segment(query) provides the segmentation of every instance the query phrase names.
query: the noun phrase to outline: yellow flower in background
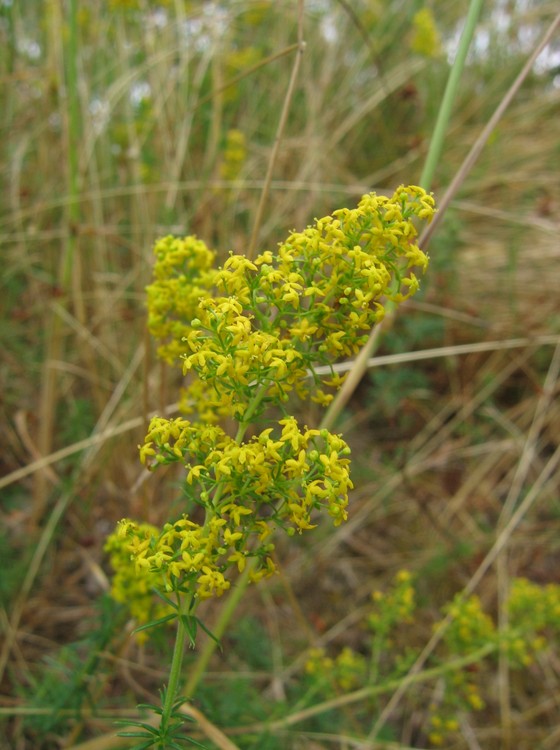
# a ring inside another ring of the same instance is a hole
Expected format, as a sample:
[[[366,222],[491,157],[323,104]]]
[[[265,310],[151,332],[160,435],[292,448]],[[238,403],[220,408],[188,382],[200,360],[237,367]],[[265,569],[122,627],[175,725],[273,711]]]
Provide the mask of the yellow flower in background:
[[[226,141],[219,169],[220,177],[225,180],[234,182],[239,177],[247,158],[247,151],[245,135],[239,130],[235,129],[227,130]]]
[[[130,543],[133,536],[137,541],[136,547],[140,548],[143,542],[149,544],[150,538],[158,533],[158,529],[150,524],[136,524],[125,518],[117,526],[116,530],[107,538],[104,549],[109,555],[109,561],[114,572],[111,583],[111,596],[118,602],[126,606],[132,618],[140,625],[162,617],[170,613],[172,609],[159,599],[154,599],[153,590],[161,584],[161,576],[156,572],[151,571],[148,567],[138,568],[131,559]],[[139,632],[136,637],[140,643],[147,638],[145,633]]]
[[[473,651],[490,642],[496,638],[496,629],[492,619],[483,609],[479,596],[473,595],[465,600],[458,595],[446,608],[446,612],[454,618],[445,630],[444,640],[454,652],[459,654]]]
[[[434,58],[439,57],[442,52],[442,44],[440,34],[435,21],[432,11],[428,8],[423,8],[414,15],[412,23],[413,29],[411,40],[411,47],[412,51],[425,57]]]
[[[247,10],[245,10],[243,18],[245,23],[251,26],[258,26],[265,20],[266,16],[274,7],[274,3],[269,0],[257,0],[247,5]]]
[[[191,331],[191,322],[194,317],[201,299],[210,294],[216,272],[214,268],[215,253],[207,248],[205,243],[193,236],[182,239],[169,236],[157,241],[154,248],[155,262],[153,273],[154,281],[147,288],[148,328],[153,337],[161,343],[158,349],[158,356],[170,363],[177,362],[186,349],[181,340]]]

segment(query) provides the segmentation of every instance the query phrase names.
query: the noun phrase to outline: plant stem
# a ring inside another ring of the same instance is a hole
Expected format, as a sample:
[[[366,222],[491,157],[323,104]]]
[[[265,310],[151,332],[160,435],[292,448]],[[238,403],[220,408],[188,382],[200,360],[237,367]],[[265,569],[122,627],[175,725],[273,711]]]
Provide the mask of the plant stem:
[[[560,13],[554,19],[539,42],[532,51],[522,69],[476,140],[443,196],[438,202],[438,211],[430,224],[423,231],[418,243],[421,248],[425,250],[430,242],[432,236],[445,216],[450,203],[456,195],[470,171],[476,162],[496,126],[518,92],[521,86],[531,71],[538,57],[552,39],[560,26]]]
[[[269,383],[262,383],[256,394],[248,406],[244,416],[244,421],[239,426],[235,439],[235,440],[239,445],[254,414],[270,385]]]
[[[249,583],[250,575],[256,564],[256,559],[252,558],[247,561],[245,568],[235,584],[231,593],[227,598],[224,605],[220,611],[218,619],[212,630],[216,640],[209,638],[201,652],[190,673],[183,692],[186,699],[191,699],[207,667],[209,661],[217,646],[217,642],[223,635]]]
[[[185,696],[190,699],[205,671],[209,661],[217,646],[217,643],[225,631],[250,581],[250,575],[256,564],[256,558],[250,558],[220,612],[219,618],[213,629],[216,640],[209,639],[194,665],[186,684],[184,691]],[[244,422],[239,424],[238,430],[235,439],[236,443],[240,445],[248,426],[249,420],[261,401],[268,387],[266,383],[261,385],[247,409]],[[218,488],[214,501],[216,506],[221,496],[221,488]]]
[[[442,151],[444,138],[450,117],[453,104],[456,95],[468,52],[480,13],[482,5],[482,0],[471,0],[456,56],[452,66],[435,125],[426,159],[419,184],[426,190],[430,189],[434,173]]]
[[[425,190],[429,190],[435,170],[442,150],[444,138],[460,79],[482,5],[482,0],[471,0],[464,29],[460,41],[458,51],[451,70],[439,111],[429,149],[419,183]],[[321,423],[322,428],[330,429],[351,397],[368,367],[368,360],[377,349],[383,330],[395,315],[397,306],[390,300],[386,306],[386,315],[384,323],[380,324],[373,329],[367,342],[356,359],[344,385],[330,405]]]
[[[333,710],[339,710],[344,706],[354,704],[391,691],[403,684],[422,684],[436,679],[442,675],[453,673],[470,665],[478,663],[498,649],[495,643],[488,643],[472,653],[462,656],[421,672],[395,678],[379,684],[367,686],[338,696],[288,715],[283,718],[271,722],[246,726],[241,728],[244,733],[262,732],[265,728],[269,732],[275,732],[297,724],[309,718],[320,715]]]
[[[166,690],[161,721],[161,729],[165,732],[169,723],[178,690],[178,685],[181,674],[187,631],[182,616],[187,615],[192,601],[192,597],[184,597],[181,601],[179,609],[179,616],[177,619],[177,630],[171,665],[170,668],[168,685]]]

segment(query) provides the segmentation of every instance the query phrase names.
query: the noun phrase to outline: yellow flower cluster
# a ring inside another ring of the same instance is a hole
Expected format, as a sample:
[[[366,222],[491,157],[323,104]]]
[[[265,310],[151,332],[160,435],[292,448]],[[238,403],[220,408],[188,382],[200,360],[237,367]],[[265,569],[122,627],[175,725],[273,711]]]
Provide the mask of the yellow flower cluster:
[[[193,263],[193,289],[186,291],[184,254],[201,241],[190,238],[177,242],[183,251],[177,264],[170,237],[155,247],[172,254],[170,260],[162,259],[156,267],[162,276],[149,288],[150,331],[158,338],[172,338],[159,352],[168,359],[182,352],[184,372],[194,372],[208,387],[209,399],[218,404],[220,411],[243,421],[244,409],[252,401],[255,389],[263,388],[263,401],[285,399],[292,390],[325,406],[334,397],[322,388],[338,389],[344,380],[333,374],[319,379],[313,368],[355,354],[367,339],[371,327],[385,316],[384,301],[402,302],[417,291],[419,282],[411,267],[426,268],[427,257],[414,242],[417,235],[415,220],[430,221],[435,211],[433,198],[417,186],[399,187],[392,197],[365,195],[355,209],[340,209],[301,232],[292,233],[276,252],[265,251],[253,261],[232,253],[221,269],[211,273],[207,248]],[[208,411],[200,390],[195,392],[194,409],[199,403]],[[309,371],[315,377],[311,394],[304,377]],[[172,278],[164,277],[168,267]]]
[[[153,271],[154,282],[147,287],[148,329],[155,338],[162,342],[157,354],[171,364],[177,362],[185,348],[181,341],[191,331],[190,322],[196,313],[200,298],[210,294],[216,272],[214,268],[215,254],[207,248],[204,242],[193,236],[180,239],[169,236],[158,240],[153,250],[156,260]]]
[[[556,631],[560,631],[560,584],[549,584],[542,586],[532,582],[525,578],[515,578],[512,583],[508,600],[509,618],[511,623],[516,627],[527,631],[540,632],[547,628]]]
[[[186,484],[192,494],[206,509],[204,522],[200,524],[185,515],[174,523],[165,525],[161,533],[139,526],[126,519],[120,524],[120,537],[128,540],[127,552],[140,576],[147,572],[159,575],[167,590],[188,590],[201,599],[223,594],[231,585],[226,575],[228,568],[244,569],[248,556],[258,557],[258,565],[250,578],[257,580],[276,571],[269,554],[275,546],[267,541],[276,528],[282,528],[290,535],[314,528],[312,512],[325,509],[337,526],[347,518],[348,492],[352,485],[349,475],[349,448],[341,437],[324,430],[300,429],[294,417],[281,418],[276,428],[269,427],[246,442],[237,442],[217,425],[190,422],[180,418],[169,420],[155,417],[151,422],[145,442],[140,450],[142,462],[150,468],[173,462],[182,462],[186,471]]]
[[[111,594],[115,601],[126,605],[131,615],[139,625],[163,617],[171,612],[170,607],[161,601],[153,598],[153,589],[158,587],[161,581],[161,576],[157,571],[145,570],[139,575],[137,570],[130,564],[131,554],[128,541],[115,531],[107,538],[104,549],[109,555],[110,564],[114,572],[111,589]],[[137,534],[148,538],[158,533],[157,528],[148,524],[141,524],[137,526]],[[140,632],[137,637],[140,641],[147,636]]]
[[[442,717],[439,713],[435,712],[435,706],[433,706],[434,712],[430,718],[430,730],[428,734],[428,739],[431,745],[438,747],[442,746],[449,735],[456,733],[459,729],[459,723],[455,717]]]
[[[247,158],[247,152],[245,135],[240,131],[236,129],[230,129],[226,135],[226,141],[222,159],[220,166],[220,177],[225,180],[234,181],[239,177],[242,168]]]
[[[294,417],[279,420],[276,436],[273,428],[268,428],[246,442],[237,443],[220,426],[189,422],[179,418],[171,420],[155,417],[151,422],[145,443],[141,448],[141,460],[148,466],[179,461],[186,467],[188,484],[193,487],[194,494],[208,504],[214,512],[234,526],[235,534],[243,527],[244,536],[253,524],[257,524],[258,536],[262,535],[263,527],[279,525],[293,533],[313,528],[310,515],[314,509],[325,509],[337,525],[347,518],[348,491],[352,486],[349,474],[349,448],[341,437],[324,430],[300,428]]]
[[[244,90],[242,86],[244,76],[252,68],[257,65],[263,60],[266,55],[264,49],[253,46],[244,46],[239,48],[235,47],[228,50],[224,53],[225,79],[228,83],[235,79],[239,79],[236,84],[228,85],[222,94],[225,103],[231,104],[237,101]],[[248,21],[244,19],[244,24]]]
[[[536,653],[545,649],[551,636],[557,638],[560,632],[560,586],[556,584],[538,585],[525,578],[517,578],[512,581],[511,588],[508,599],[508,607],[510,630],[508,641],[508,653],[513,662],[525,666],[531,664]]]
[[[332,658],[328,656],[324,648],[315,648],[310,650],[305,666],[305,672],[316,680],[326,683],[326,688],[331,688],[333,685],[343,691],[356,689],[363,685],[367,677],[367,661],[363,656],[349,647],[344,647],[336,657]]]
[[[458,655],[470,653],[488,644],[496,641],[497,635],[495,626],[491,617],[484,612],[479,598],[475,595],[464,599],[459,595],[443,610],[453,618],[451,622],[445,629],[444,640],[451,652]]]
[[[265,20],[266,16],[275,6],[271,0],[258,0],[247,5],[244,11],[244,22],[251,26],[259,26]]]
[[[431,745],[439,747],[445,743],[450,744],[459,731],[459,723],[457,716],[469,710],[480,711],[485,708],[485,703],[481,695],[480,687],[467,670],[461,670],[446,676],[444,684],[445,688],[441,704],[433,704],[428,708],[430,713],[428,738]]]
[[[428,8],[423,8],[414,15],[413,22],[413,32],[411,40],[411,47],[412,51],[425,57],[431,58],[435,58],[441,55],[442,49],[441,37],[435,20],[432,11]]]
[[[439,701],[429,706],[426,733],[431,746],[451,745],[460,728],[458,717],[468,711],[480,711],[485,708],[484,690],[486,657],[499,652],[500,646],[505,646],[512,668],[524,668],[530,664],[535,653],[541,651],[557,638],[560,630],[560,586],[555,584],[542,586],[521,578],[512,581],[507,603],[509,624],[505,632],[499,633],[491,617],[484,612],[479,597],[462,598],[459,594],[443,611],[443,618],[435,627],[445,627],[440,655],[438,660],[442,690],[438,690]],[[319,689],[357,690],[363,686],[406,676],[417,655],[411,650],[405,650],[403,655],[395,654],[396,643],[395,630],[401,622],[414,623],[415,599],[412,576],[407,570],[398,572],[388,592],[373,592],[374,609],[365,615],[365,621],[373,632],[370,655],[363,655],[345,647],[337,656],[329,656],[323,648],[310,650],[305,666],[306,674],[316,682]],[[451,661],[462,656],[473,655],[480,651],[480,661],[464,668],[447,668]],[[454,618],[449,623],[448,614]]]
[[[309,395],[305,377],[310,373],[314,379],[312,399],[326,405],[333,396],[322,388],[339,388],[343,379],[333,373],[319,377],[314,368],[355,353],[366,339],[372,326],[383,317],[385,300],[402,301],[418,290],[418,281],[411,268],[426,268],[428,258],[416,245],[417,223],[430,221],[435,211],[433,197],[417,186],[399,187],[392,197],[365,195],[355,209],[342,209],[289,236],[275,254],[267,250],[253,261],[232,253],[220,269],[214,269],[214,254],[196,237],[160,239],[155,246],[154,282],[148,288],[149,331],[161,342],[158,355],[171,362],[181,357],[184,372],[191,375],[191,386],[183,393],[182,404],[188,413],[196,413],[198,420],[153,418],[139,455],[148,468],[179,461],[186,469],[185,493],[205,511],[203,520],[185,515],[157,532],[124,519],[118,532],[138,576],[155,575],[165,590],[186,593],[202,599],[223,594],[229,587],[228,569],[244,570],[248,556],[257,558],[253,581],[275,571],[268,538],[277,527],[290,535],[314,528],[314,512],[325,511],[337,526],[347,519],[348,492],[352,485],[349,475],[349,448],[339,435],[302,427],[282,407],[292,390],[302,397]],[[244,441],[246,430],[272,403],[286,415],[279,422]],[[238,422],[238,434],[234,440],[216,423],[225,416]],[[398,617],[408,605],[403,599],[395,611]]]
[[[455,717],[440,716],[440,714],[436,712],[430,717],[430,730],[428,733],[428,742],[435,747],[441,747],[445,741],[449,738],[449,735],[455,734],[459,729],[459,723]]]
[[[305,369],[301,364],[301,356],[291,345],[290,340],[282,340],[274,333],[253,328],[250,316],[243,315],[243,306],[238,296],[232,296],[225,298],[208,298],[199,302],[198,316],[191,322],[192,330],[185,338],[191,353],[183,356],[183,370],[185,374],[193,369],[201,380],[210,386],[210,394],[219,399],[224,410],[241,422],[246,422],[246,409],[253,400],[257,388],[266,387],[266,399],[282,397],[305,377]],[[231,256],[230,261],[244,260],[239,256]]]
[[[378,680],[381,672],[381,659],[388,656],[390,650],[394,643],[392,639],[395,629],[403,622],[410,623],[416,606],[413,578],[409,571],[401,570],[396,574],[389,592],[374,591],[371,597],[373,605],[363,620],[372,632],[372,637],[370,645],[371,654],[367,657],[348,647],[344,647],[336,656],[330,657],[322,647],[310,650],[305,666],[305,672],[326,689],[334,687],[344,691],[358,689],[364,685]],[[414,654],[408,653],[394,661],[393,673],[406,675],[414,658]]]
[[[368,625],[378,638],[387,636],[398,623],[410,623],[416,607],[416,600],[412,574],[406,570],[401,570],[395,576],[392,587],[388,592],[374,591],[372,597],[375,606],[367,618]]]
[[[184,588],[192,581],[196,581],[196,595],[201,599],[222,595],[230,587],[230,582],[226,580],[216,559],[229,554],[230,559],[236,558],[235,543],[240,536],[223,529],[227,521],[214,517],[203,527],[193,522],[186,516],[172,523],[167,523],[161,531],[149,531],[128,519],[123,519],[118,526],[117,537],[124,542],[130,558],[134,561],[134,569],[139,580],[149,576],[156,576],[164,583],[163,590],[168,591],[178,590],[173,584],[178,580]]]

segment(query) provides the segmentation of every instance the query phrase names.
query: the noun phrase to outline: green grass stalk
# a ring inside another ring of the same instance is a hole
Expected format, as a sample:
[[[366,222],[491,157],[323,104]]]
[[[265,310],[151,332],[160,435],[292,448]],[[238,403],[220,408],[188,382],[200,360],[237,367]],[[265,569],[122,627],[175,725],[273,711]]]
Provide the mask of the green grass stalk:
[[[449,121],[468,53],[483,3],[483,0],[471,0],[455,59],[452,66],[434,128],[428,152],[419,183],[424,189],[429,190],[431,186],[434,174],[442,152],[445,135]]]
[[[234,587],[221,609],[217,620],[212,630],[213,634],[217,640],[209,638],[200,653],[190,672],[183,692],[186,699],[190,700],[193,696],[200,681],[206,671],[209,662],[218,645],[219,641],[224,634],[237,608],[243,597],[249,583],[250,575],[256,564],[256,559],[251,557],[247,562],[246,566],[236,582]]]
[[[429,190],[436,167],[442,151],[445,134],[467,55],[474,33],[482,5],[482,0],[471,0],[468,13],[455,60],[452,67],[438,114],[434,131],[419,183],[424,189]],[[356,359],[353,367],[343,387],[337,394],[328,409],[321,423],[322,428],[330,429],[334,424],[367,370],[367,362],[373,356],[379,345],[383,330],[396,314],[396,305],[389,301],[386,307],[385,322],[373,330],[367,342]]]
[[[239,728],[236,733],[250,733],[255,730],[262,731],[265,727],[268,732],[275,732],[297,724],[306,719],[317,716],[332,710],[338,710],[344,706],[354,704],[368,699],[372,697],[390,692],[401,685],[403,681],[402,677],[374,685],[369,685],[354,691],[349,692],[284,717],[266,725],[255,725]],[[464,656],[448,661],[438,666],[421,671],[407,678],[408,684],[418,684],[432,681],[443,675],[458,671],[470,665],[478,663],[497,650],[497,646],[493,644],[486,644],[477,650]]]
[[[438,211],[430,225],[425,228],[419,240],[419,246],[425,249],[443,218],[449,206],[476,162],[495,128],[530,73],[537,59],[550,42],[560,26],[560,14],[557,14],[538,43],[534,47],[525,64],[486,124],[456,173],[451,183],[438,203]]]

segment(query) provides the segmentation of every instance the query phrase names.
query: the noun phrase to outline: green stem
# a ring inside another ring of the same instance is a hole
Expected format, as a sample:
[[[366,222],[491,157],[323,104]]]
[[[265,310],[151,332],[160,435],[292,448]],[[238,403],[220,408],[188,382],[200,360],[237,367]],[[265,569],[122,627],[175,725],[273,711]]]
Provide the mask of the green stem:
[[[450,117],[454,100],[456,95],[467,55],[481,10],[483,0],[471,0],[464,28],[461,37],[456,57],[452,66],[432,136],[428,153],[419,184],[426,190],[430,189],[434,173],[442,151],[444,138]]]
[[[352,692],[349,692],[289,715],[266,725],[266,729],[271,733],[299,723],[308,718],[322,714],[332,710],[338,710],[342,707],[366,700],[372,697],[393,691],[403,685],[419,684],[431,681],[443,675],[458,671],[472,664],[479,663],[486,657],[497,650],[497,645],[490,642],[476,651],[433,668],[399,677],[377,685],[369,685]],[[254,729],[262,730],[262,726],[243,727],[244,732],[249,733]]]
[[[243,423],[240,423],[238,431],[235,439],[238,444],[240,443],[253,416],[256,410],[260,404],[270,384],[268,383],[262,383],[255,396],[249,405],[245,413]]]
[[[467,55],[482,6],[482,0],[471,0],[468,12],[456,57],[452,66],[434,129],[427,156],[419,183],[425,190],[429,190],[438,161],[442,151],[444,138]],[[349,400],[367,369],[367,361],[377,351],[383,329],[387,326],[387,322],[373,329],[367,342],[356,359],[355,365],[348,375],[344,385],[330,405],[321,423],[322,428],[330,429]],[[396,312],[397,306],[393,301],[387,301],[385,321],[392,320]]]
[[[247,562],[232,591],[225,601],[213,630],[216,640],[209,639],[196,661],[187,681],[184,691],[184,695],[189,698],[193,695],[207,667],[208,663],[227,627],[238,605],[241,600],[250,581],[250,576],[256,564],[256,558],[251,558]],[[251,418],[266,392],[268,385],[262,384],[249,405],[245,414],[245,421],[239,425],[235,439],[237,444],[241,444]],[[221,496],[221,487],[218,487],[214,501],[215,508]]]
[[[165,697],[161,722],[161,728],[164,732],[168,727],[177,694],[184,654],[187,631],[182,617],[189,613],[192,597],[182,598],[179,609],[179,616],[177,620],[177,630],[176,637],[170,669],[168,686],[165,692]]]
[[[187,699],[192,698],[197,686],[205,672],[211,657],[216,649],[218,644],[232,618],[235,611],[245,592],[250,580],[250,575],[256,564],[256,558],[250,558],[247,563],[242,573],[239,577],[220,611],[218,619],[212,630],[216,640],[209,638],[201,652],[190,673],[183,692]]]

